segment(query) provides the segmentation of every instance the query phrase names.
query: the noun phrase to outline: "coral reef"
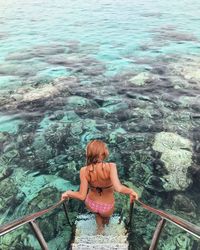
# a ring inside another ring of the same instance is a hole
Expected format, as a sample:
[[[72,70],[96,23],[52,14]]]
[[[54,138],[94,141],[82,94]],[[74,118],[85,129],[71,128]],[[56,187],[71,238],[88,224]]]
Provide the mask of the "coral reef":
[[[199,194],[200,180],[199,159],[200,147],[199,127],[200,123],[199,92],[199,57],[189,56],[164,55],[155,57],[134,56],[128,53],[124,57],[130,64],[128,68],[120,71],[105,61],[115,57],[115,55],[105,55],[99,60],[97,55],[100,48],[99,44],[82,44],[78,41],[67,41],[63,43],[44,44],[32,47],[29,51],[18,51],[8,54],[4,65],[0,64],[0,75],[5,77],[8,73],[10,86],[0,91],[0,109],[1,113],[0,126],[0,202],[1,224],[20,216],[37,211],[51,205],[60,199],[60,194],[67,189],[76,189],[79,182],[79,170],[85,163],[85,146],[90,140],[98,138],[106,142],[110,151],[109,161],[116,162],[120,178],[125,183],[139,190],[142,200],[151,205],[182,217],[194,223],[198,223],[200,198]],[[134,214],[134,220],[130,242],[139,250],[148,249],[158,218],[137,207]],[[56,245],[52,238],[58,238],[60,243],[66,227],[66,238],[69,239],[69,228],[63,224],[65,220],[64,216],[60,212],[47,215],[38,222],[53,250]],[[198,245],[183,232],[168,226],[160,242],[160,249],[193,249]],[[163,35],[167,37],[167,42],[190,41],[196,41],[196,37],[182,33],[172,27],[166,27],[162,30],[157,30],[155,36],[160,40],[155,43],[138,46],[144,52],[149,49],[155,52],[163,41]],[[6,236],[2,241],[5,249],[9,246],[15,248],[34,249],[33,238],[28,230],[22,229],[11,238]],[[116,194],[116,212],[128,216],[129,208],[128,197]],[[76,212],[85,213],[84,205],[77,201],[69,201],[70,218],[74,218]],[[37,65],[30,66],[27,60],[33,60],[38,59]],[[122,210],[121,204],[125,204]],[[27,62],[27,67],[23,67]]]
[[[164,183],[163,185],[166,191],[179,190],[184,190],[190,186],[192,182],[191,178],[189,178],[188,173],[188,169],[192,163],[192,142],[189,140],[184,138],[177,134],[166,132],[160,132],[155,137],[155,141],[152,148],[157,151],[162,153],[161,158],[165,165],[165,167],[168,173],[162,177]]]

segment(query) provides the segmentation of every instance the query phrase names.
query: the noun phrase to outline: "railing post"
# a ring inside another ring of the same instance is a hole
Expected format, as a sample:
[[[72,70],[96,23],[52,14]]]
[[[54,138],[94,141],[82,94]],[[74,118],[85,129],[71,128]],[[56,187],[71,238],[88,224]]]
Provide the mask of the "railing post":
[[[132,200],[130,204],[129,215],[129,219],[128,226],[130,230],[132,226],[133,213],[133,209],[134,203]]]
[[[164,228],[166,221],[166,220],[162,218],[158,223],[154,232],[154,234],[152,240],[151,245],[149,249],[150,250],[155,250],[157,247],[160,236],[162,232],[163,227]]]
[[[30,221],[29,223],[31,227],[34,232],[37,239],[42,249],[43,250],[48,250],[48,246],[39,227],[36,223],[35,221]]]
[[[73,226],[70,221],[67,211],[67,207],[64,201],[63,206],[63,207],[67,221],[71,228],[73,228]]]

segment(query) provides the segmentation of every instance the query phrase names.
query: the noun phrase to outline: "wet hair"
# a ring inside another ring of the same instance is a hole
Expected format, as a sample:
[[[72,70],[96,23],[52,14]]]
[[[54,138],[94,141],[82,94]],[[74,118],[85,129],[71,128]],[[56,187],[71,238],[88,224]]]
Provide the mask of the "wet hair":
[[[103,160],[107,157],[108,157],[109,153],[106,145],[103,141],[99,140],[93,140],[87,145],[86,150],[86,165],[90,165],[93,164],[98,163],[100,158]]]

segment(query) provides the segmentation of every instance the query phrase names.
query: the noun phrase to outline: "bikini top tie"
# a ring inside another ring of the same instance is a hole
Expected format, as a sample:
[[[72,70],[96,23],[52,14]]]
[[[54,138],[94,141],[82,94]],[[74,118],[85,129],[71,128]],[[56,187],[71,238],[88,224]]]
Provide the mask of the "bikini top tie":
[[[97,190],[96,191],[100,194],[98,195],[102,195],[103,190],[106,189],[113,187],[113,185],[112,185],[105,187],[99,187],[91,186],[90,184],[89,188],[93,188]]]

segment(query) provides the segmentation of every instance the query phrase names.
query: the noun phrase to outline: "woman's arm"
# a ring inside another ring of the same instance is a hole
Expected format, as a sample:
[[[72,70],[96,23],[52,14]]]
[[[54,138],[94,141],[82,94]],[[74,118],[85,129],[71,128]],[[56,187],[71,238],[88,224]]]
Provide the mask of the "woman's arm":
[[[81,168],[80,173],[80,188],[78,192],[70,191],[72,190],[66,191],[66,192],[62,194],[61,199],[62,200],[63,200],[67,198],[73,198],[81,200],[85,200],[87,194],[88,188],[88,182],[85,176],[85,168],[83,168],[85,167]]]
[[[121,183],[118,177],[118,174],[117,169],[115,164],[113,163],[110,169],[110,177],[115,190],[115,191],[125,194],[129,194],[130,196],[134,196],[136,200],[137,198],[138,200],[138,195],[134,190],[123,185]]]

